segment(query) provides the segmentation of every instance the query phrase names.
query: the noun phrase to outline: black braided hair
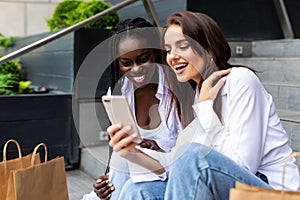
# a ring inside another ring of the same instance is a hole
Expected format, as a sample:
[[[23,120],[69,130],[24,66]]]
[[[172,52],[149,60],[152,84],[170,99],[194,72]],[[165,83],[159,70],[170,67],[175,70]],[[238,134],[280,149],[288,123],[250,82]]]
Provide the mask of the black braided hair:
[[[160,37],[159,32],[154,30],[153,25],[142,18],[135,18],[133,19],[127,19],[119,22],[112,30],[112,34],[110,42],[111,54],[110,54],[112,62],[110,66],[111,77],[110,84],[111,90],[113,94],[121,94],[121,85],[118,83],[122,76],[122,72],[120,70],[118,59],[119,55],[118,54],[118,45],[121,39],[128,37],[126,36],[141,38],[145,39],[150,42],[151,41],[157,42],[157,44],[160,44]],[[153,49],[155,56],[155,61],[161,63],[162,61],[162,55],[160,49]],[[112,148],[110,146],[109,151],[109,158],[108,163],[105,174],[107,174],[109,170],[110,160],[112,152]],[[145,31],[141,30],[144,28],[152,28]]]
[[[129,36],[132,37],[142,38],[147,40],[152,43],[155,42],[158,46],[160,42],[160,35],[158,31],[154,27],[151,23],[142,18],[138,17],[138,18],[122,20],[112,29],[112,34],[110,42],[111,53],[110,56],[113,61],[110,67],[111,69],[111,82],[110,86],[112,91],[117,94],[120,94],[120,86],[116,85],[119,80],[122,76],[117,58],[119,57],[118,52],[118,45],[121,40]],[[155,56],[155,62],[160,63],[162,62],[161,54],[161,50],[157,49],[153,49]],[[142,28],[147,28],[146,30]]]

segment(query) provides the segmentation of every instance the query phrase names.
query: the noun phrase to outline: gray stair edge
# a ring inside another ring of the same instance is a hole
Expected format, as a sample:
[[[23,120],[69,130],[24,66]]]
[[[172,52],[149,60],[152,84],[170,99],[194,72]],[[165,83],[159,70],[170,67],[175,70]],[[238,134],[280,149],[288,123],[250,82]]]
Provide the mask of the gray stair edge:
[[[279,109],[275,110],[277,111],[278,115],[281,120],[291,122],[300,123],[300,112],[287,110]]]
[[[232,52],[232,56],[235,57],[300,57],[300,39],[280,39],[276,40],[269,40],[247,41],[229,41],[229,44]],[[243,49],[242,53],[238,53],[238,48],[242,48]]]
[[[300,56],[300,40],[298,39],[282,39],[278,40],[271,40],[253,41],[252,44],[252,56],[256,56],[261,57],[259,56],[264,56],[271,57],[269,56],[288,57],[293,57]]]
[[[105,146],[99,146],[85,147],[81,149],[81,159],[79,169],[82,171],[87,174],[95,180],[99,177],[99,176],[104,175],[107,165],[109,154],[108,156],[109,150],[108,145],[103,145]]]
[[[292,61],[290,62],[298,61],[296,62],[300,61],[300,56],[298,57],[299,56],[289,57],[284,57],[268,56],[259,57],[255,56],[251,56],[253,57],[231,57],[229,61],[231,64],[231,62],[240,61],[266,61],[270,62],[275,61]]]

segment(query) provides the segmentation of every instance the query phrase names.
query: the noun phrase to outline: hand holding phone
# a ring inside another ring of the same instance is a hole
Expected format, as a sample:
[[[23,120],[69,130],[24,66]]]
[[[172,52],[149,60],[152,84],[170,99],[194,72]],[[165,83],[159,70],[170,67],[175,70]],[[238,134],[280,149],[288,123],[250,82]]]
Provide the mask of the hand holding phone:
[[[138,129],[131,110],[126,97],[124,96],[118,95],[114,95],[112,96],[102,96],[102,101],[104,105],[105,109],[112,124],[121,123],[124,127],[128,125],[132,126],[131,127],[131,131],[129,134],[137,133],[138,137],[133,141],[138,144],[142,142],[142,138],[139,133]]]

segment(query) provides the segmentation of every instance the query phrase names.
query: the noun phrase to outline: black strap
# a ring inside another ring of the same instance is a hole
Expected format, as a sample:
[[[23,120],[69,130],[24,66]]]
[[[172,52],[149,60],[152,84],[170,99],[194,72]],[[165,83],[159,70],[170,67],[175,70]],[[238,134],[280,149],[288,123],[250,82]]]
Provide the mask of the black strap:
[[[108,157],[109,155],[107,165],[106,167],[105,174],[106,176],[109,172],[110,166],[111,157],[113,150],[113,149],[110,145],[109,148],[109,153]]]
[[[269,184],[267,176],[262,173],[258,172],[255,174],[255,175],[266,183]]]

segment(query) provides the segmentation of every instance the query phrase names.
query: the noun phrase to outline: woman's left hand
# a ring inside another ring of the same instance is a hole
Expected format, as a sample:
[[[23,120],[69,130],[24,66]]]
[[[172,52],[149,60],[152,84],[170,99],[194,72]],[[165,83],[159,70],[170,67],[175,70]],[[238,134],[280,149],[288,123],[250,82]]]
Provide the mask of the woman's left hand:
[[[226,69],[228,70],[223,70],[217,71],[211,74],[202,84],[199,97],[197,102],[201,102],[207,100],[215,100],[216,97],[219,91],[223,86],[224,85],[226,80],[226,76],[230,73],[231,69]]]
[[[156,142],[156,141],[148,139],[143,139],[143,140],[140,144],[141,147],[146,148],[157,151],[163,151],[158,145]]]

